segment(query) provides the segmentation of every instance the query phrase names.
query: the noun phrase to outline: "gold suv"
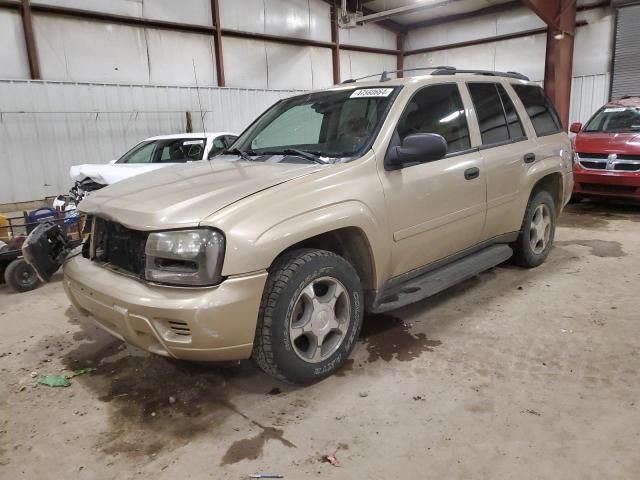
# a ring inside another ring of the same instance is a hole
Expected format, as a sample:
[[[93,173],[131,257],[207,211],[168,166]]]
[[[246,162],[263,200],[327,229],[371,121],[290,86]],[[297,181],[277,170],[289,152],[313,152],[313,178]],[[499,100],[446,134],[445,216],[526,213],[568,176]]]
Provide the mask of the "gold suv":
[[[226,154],[211,161],[174,166],[117,183],[92,194],[79,207],[89,217],[87,240],[64,260],[64,287],[72,303],[113,335],[156,354],[187,360],[212,361],[251,358],[266,372],[287,382],[309,383],[334,373],[349,357],[361,328],[364,312],[384,312],[420,300],[509,259],[525,268],[541,265],[551,249],[557,217],[569,199],[573,187],[571,144],[541,87],[514,73],[456,70],[446,66],[420,77],[370,82],[348,82],[326,90],[302,94],[277,102],[244,131]],[[36,230],[25,244],[24,254],[43,278],[49,276],[63,256],[50,227]]]

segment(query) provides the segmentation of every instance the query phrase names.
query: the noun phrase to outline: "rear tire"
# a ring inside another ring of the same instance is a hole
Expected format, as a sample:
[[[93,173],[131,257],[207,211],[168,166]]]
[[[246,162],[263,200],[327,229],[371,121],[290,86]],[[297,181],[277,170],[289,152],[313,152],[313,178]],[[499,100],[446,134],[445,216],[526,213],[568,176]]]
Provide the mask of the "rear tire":
[[[333,374],[348,358],[354,347],[361,328],[363,316],[363,295],[359,277],[352,265],[343,258],[331,252],[317,249],[300,249],[285,254],[278,258],[270,270],[261,303],[252,357],[254,361],[264,372],[288,383],[301,384],[313,383]]]
[[[32,290],[37,287],[40,282],[34,269],[23,259],[19,258],[10,263],[7,267],[4,273],[4,278],[7,284],[13,289],[19,292],[24,292]]]
[[[514,252],[512,260],[516,265],[527,268],[533,268],[542,264],[547,257],[552,247],[556,225],[556,210],[555,203],[551,195],[546,191],[540,190],[532,194],[526,209],[519,237],[512,245]]]

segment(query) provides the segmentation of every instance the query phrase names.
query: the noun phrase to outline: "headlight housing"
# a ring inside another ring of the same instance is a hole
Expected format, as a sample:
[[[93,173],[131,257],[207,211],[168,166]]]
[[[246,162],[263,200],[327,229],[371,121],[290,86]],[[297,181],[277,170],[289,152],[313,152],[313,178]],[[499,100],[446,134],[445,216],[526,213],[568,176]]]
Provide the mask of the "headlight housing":
[[[148,237],[145,249],[146,259],[145,278],[150,281],[175,285],[194,286],[209,286],[219,284],[222,279],[221,274],[225,245],[224,236],[220,232],[209,229],[191,229],[187,230],[175,230],[151,233]]]

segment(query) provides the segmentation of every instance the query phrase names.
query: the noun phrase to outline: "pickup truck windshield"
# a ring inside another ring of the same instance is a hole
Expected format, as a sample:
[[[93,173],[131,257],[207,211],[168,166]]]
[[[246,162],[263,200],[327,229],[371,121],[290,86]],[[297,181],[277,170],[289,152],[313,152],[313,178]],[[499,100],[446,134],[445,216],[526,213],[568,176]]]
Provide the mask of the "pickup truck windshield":
[[[396,86],[385,88],[351,88],[307,94],[294,97],[279,102],[268,110],[238,138],[233,150],[256,156],[255,160],[262,160],[267,155],[281,154],[311,161],[310,154],[322,160],[322,163],[361,155],[371,144],[398,90]]]
[[[194,161],[202,160],[206,144],[206,138],[179,138],[175,139],[165,139],[161,140],[145,141],[135,146],[121,157],[116,163],[121,164],[126,163],[130,164],[149,163],[183,163]]]
[[[599,111],[587,125],[583,131],[588,132],[609,132],[613,133],[630,132],[640,132],[640,107],[605,107]]]

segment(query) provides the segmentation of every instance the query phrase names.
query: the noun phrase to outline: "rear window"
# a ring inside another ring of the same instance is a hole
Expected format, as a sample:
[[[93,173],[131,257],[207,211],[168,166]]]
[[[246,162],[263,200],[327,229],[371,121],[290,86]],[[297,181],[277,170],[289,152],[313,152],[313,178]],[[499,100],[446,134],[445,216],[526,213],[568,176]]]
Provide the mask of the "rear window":
[[[512,86],[523,104],[531,120],[537,136],[542,136],[554,134],[560,132],[562,129],[558,116],[551,102],[540,87],[529,85],[513,84]]]

